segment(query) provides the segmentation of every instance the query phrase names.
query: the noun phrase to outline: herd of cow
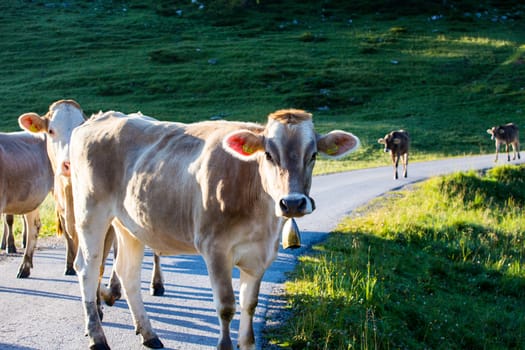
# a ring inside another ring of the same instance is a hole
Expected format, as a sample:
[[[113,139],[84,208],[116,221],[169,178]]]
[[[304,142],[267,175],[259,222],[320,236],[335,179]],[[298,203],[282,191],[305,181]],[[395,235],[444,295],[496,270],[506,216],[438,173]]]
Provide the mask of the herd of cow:
[[[102,112],[87,118],[78,103],[72,99],[53,102],[46,114],[26,113],[18,117],[22,132],[0,133],[0,213],[4,213],[5,225],[2,246],[9,254],[16,251],[12,231],[13,214],[24,215],[24,242],[26,249],[17,277],[24,278],[29,276],[40,223],[38,207],[51,191],[55,201],[58,232],[63,232],[66,242],[66,274],[78,276],[90,349],[109,349],[102,327],[101,299],[111,306],[125,292],[133,318],[135,328],[147,348],[163,348],[162,343],[152,328],[144,307],[140,291],[140,273],[145,246],[151,247],[155,253],[151,290],[153,295],[162,295],[164,291],[159,259],[160,255],[201,254],[207,266],[220,326],[218,349],[231,349],[230,324],[236,310],[231,276],[234,265],[240,269],[239,303],[241,311],[238,344],[239,349],[255,349],[255,342],[252,321],[264,272],[276,257],[283,226],[297,230],[293,218],[309,214],[315,209],[315,202],[309,195],[314,164],[318,153],[330,158],[340,158],[356,150],[361,142],[352,134],[338,129],[323,135],[315,132],[311,114],[297,109],[280,110],[270,114],[265,125],[244,122],[214,121],[187,124],[159,121],[140,113],[126,114],[114,111]],[[396,180],[399,160],[403,163],[403,176],[406,178],[410,137],[405,130],[397,130],[378,140],[391,155]],[[496,141],[496,161],[501,144],[506,144],[509,161],[509,143],[520,158],[518,129],[513,123],[487,130]],[[101,283],[104,262],[113,246],[115,262],[108,288]]]
[[[404,130],[397,130],[386,134],[385,137],[378,139],[378,143],[384,144],[384,152],[390,152],[394,171],[394,179],[398,179],[398,173],[397,169],[401,158],[402,162],[403,168],[403,177],[407,178],[407,170],[410,139],[408,132]],[[504,125],[495,126],[487,130],[487,133],[491,135],[491,140],[495,140],[496,153],[495,162],[497,162],[500,149],[502,144],[506,145],[507,161],[511,160],[509,151],[511,145],[513,150],[513,160],[517,158],[520,159],[520,155],[519,151],[520,147],[519,136],[519,128],[513,123],[509,123]]]

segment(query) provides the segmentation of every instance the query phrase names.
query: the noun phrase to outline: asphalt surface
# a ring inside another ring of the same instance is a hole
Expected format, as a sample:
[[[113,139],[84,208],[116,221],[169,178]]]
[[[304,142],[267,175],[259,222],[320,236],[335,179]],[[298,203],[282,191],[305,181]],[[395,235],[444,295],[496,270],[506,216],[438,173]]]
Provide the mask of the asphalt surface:
[[[34,265],[29,279],[17,279],[16,275],[22,254],[7,256],[1,252],[0,259],[0,350],[44,349],[86,349],[89,341],[84,335],[84,319],[78,283],[76,276],[64,276],[65,252],[63,241],[58,239],[39,240],[39,248],[33,259]],[[267,314],[279,312],[282,305],[274,296],[282,287],[287,273],[293,269],[299,256],[313,244],[324,239],[343,217],[375,197],[433,176],[473,169],[487,169],[494,166],[494,155],[476,157],[456,158],[439,161],[409,164],[407,179],[393,180],[391,166],[313,177],[311,196],[315,199],[317,208],[312,215],[296,220],[301,231],[302,247],[294,250],[280,250],[278,257],[266,273],[260,291],[259,305],[254,320],[258,348],[261,348],[261,334],[264,328]],[[142,272],[142,285],[144,302],[154,328],[167,349],[215,349],[219,330],[212,294],[204,262],[199,256],[185,256],[165,257],[161,259],[165,280],[166,294],[162,297],[149,296],[149,283],[152,267],[152,253],[147,250]],[[110,346],[114,349],[141,349],[140,337],[135,335],[129,310],[125,300],[120,300],[112,307],[104,307],[104,329]],[[239,319],[239,311],[232,322],[232,338],[236,344]],[[238,270],[233,270],[234,288],[238,297]],[[498,165],[505,164],[504,155],[500,155]],[[110,260],[106,269],[106,282],[112,261]]]

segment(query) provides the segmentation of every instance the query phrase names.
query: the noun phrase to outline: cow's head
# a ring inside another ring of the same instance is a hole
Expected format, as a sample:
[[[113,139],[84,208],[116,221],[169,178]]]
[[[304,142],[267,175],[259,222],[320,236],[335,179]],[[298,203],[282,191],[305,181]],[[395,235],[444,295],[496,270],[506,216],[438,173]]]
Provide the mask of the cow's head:
[[[391,132],[387,134],[382,138],[378,139],[378,143],[384,145],[384,152],[388,152],[394,149],[396,146],[401,144],[402,140],[398,137],[397,138],[394,132]]]
[[[502,126],[495,126],[487,130],[487,133],[491,135],[491,140],[493,140],[498,137],[500,138],[504,138],[505,134],[505,128]]]
[[[53,103],[46,114],[42,116],[32,112],[23,114],[19,118],[19,123],[21,127],[27,131],[34,133],[47,133],[48,154],[56,175],[60,175],[69,176],[69,147],[71,136],[73,129],[82,124],[85,120],[84,114],[78,103],[73,100],[60,100]]]
[[[77,102],[73,100],[59,100],[50,105],[49,110],[45,115],[41,116],[36,113],[25,113],[19,117],[19,125],[24,129],[32,133],[45,133],[47,141],[47,152],[55,174],[54,195],[58,210],[62,212],[66,211],[67,203],[67,191],[70,190],[70,169],[69,146],[73,129],[80,125],[86,120],[82,110]]]
[[[315,132],[311,114],[301,110],[290,109],[277,111],[269,115],[267,124],[263,133],[259,134],[246,130],[238,130],[227,135],[223,141],[223,148],[235,157],[244,161],[258,161],[264,189],[275,200],[275,212],[277,216],[292,217],[299,217],[311,213],[315,208],[314,202],[309,196],[313,169],[317,154],[320,153],[330,158],[339,158],[357,149],[360,143],[358,138],[350,133],[337,130],[321,136]]]

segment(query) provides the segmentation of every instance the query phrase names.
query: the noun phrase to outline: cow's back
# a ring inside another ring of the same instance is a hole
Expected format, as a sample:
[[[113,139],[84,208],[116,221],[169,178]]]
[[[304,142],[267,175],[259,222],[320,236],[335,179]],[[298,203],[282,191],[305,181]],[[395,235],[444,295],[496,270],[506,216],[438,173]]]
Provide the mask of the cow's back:
[[[209,122],[186,124],[154,121],[141,118],[128,118],[123,115],[107,113],[102,117],[91,120],[75,131],[72,140],[71,159],[78,159],[78,169],[87,168],[93,171],[92,184],[82,184],[89,187],[94,191],[90,194],[95,201],[105,201],[115,210],[114,214],[125,226],[148,245],[160,251],[169,252],[194,252],[196,242],[206,238],[198,236],[204,232],[224,231],[225,226],[242,226],[255,215],[266,214],[271,209],[261,187],[257,162],[243,162],[225,152],[221,145],[224,135],[239,128],[262,129],[256,124],[227,122]]]
[[[402,155],[408,152],[410,144],[410,138],[408,132],[404,130],[400,130],[396,131],[392,131],[392,137],[395,139],[399,139],[400,141],[401,142],[395,144],[392,146],[392,150],[397,154]]]
[[[503,139],[506,143],[510,143],[515,141],[519,139],[519,129],[517,125],[513,123],[508,123],[502,128],[504,128]]]
[[[0,210],[5,213],[18,214],[24,214],[37,208],[44,200],[53,187],[53,172],[47,155],[45,137],[38,135],[34,135],[24,132],[15,132],[13,133],[0,133]]]

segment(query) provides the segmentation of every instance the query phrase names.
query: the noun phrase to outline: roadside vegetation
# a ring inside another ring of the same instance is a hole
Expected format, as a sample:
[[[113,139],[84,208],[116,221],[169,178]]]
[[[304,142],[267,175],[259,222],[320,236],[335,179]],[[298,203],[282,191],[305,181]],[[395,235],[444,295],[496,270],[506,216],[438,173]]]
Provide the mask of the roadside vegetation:
[[[269,331],[269,340],[278,348],[301,349],[522,349],[525,345],[525,233],[525,221],[522,215],[525,203],[525,166],[500,166],[481,174],[471,172],[433,178],[410,189],[391,193],[370,203],[343,221],[327,241],[314,247],[312,252],[300,258],[301,262],[286,284],[289,318]]]

